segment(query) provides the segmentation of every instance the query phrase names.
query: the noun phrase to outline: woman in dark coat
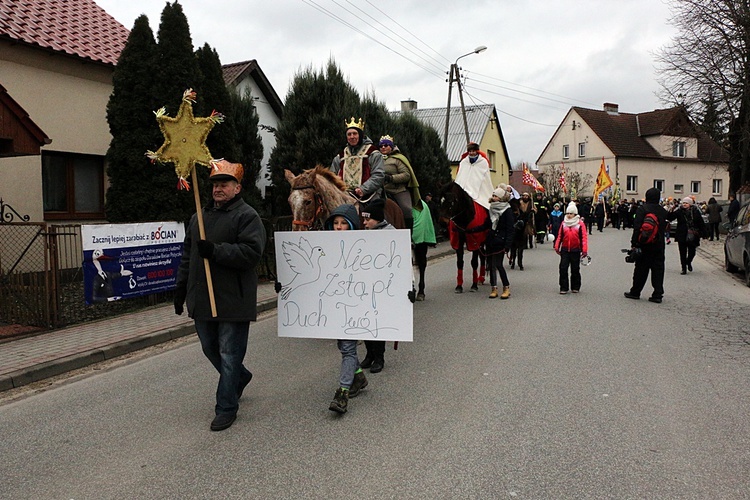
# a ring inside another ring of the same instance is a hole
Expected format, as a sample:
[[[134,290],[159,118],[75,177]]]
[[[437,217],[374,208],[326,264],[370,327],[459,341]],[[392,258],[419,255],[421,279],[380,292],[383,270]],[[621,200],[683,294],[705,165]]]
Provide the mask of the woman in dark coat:
[[[510,297],[509,281],[503,265],[503,260],[513,245],[515,217],[509,203],[510,197],[502,185],[494,190],[491,198],[487,224],[489,229],[485,243],[485,253],[490,276],[490,284],[492,288],[489,298],[498,298],[498,291],[496,270],[499,274],[504,287],[500,299],[506,299]]]
[[[677,226],[675,232],[675,240],[677,241],[679,250],[681,267],[681,274],[685,275],[688,271],[693,272],[692,264],[697,248],[700,244],[700,239],[705,230],[705,224],[699,209],[694,204],[694,200],[689,197],[684,197],[679,208],[667,214],[667,220],[671,221],[677,219]]]
[[[715,198],[711,197],[708,202],[707,209],[709,228],[709,241],[713,241],[715,236],[716,240],[719,241],[719,226],[721,222],[721,213],[723,209],[717,202]]]

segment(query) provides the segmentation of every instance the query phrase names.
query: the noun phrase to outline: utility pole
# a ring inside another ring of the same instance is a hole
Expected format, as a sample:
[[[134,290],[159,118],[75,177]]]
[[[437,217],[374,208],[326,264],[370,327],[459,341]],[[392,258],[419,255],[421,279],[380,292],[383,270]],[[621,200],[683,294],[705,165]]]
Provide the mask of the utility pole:
[[[482,52],[486,50],[487,46],[479,46],[472,51],[458,57],[454,63],[450,66],[448,82],[449,89],[448,94],[448,99],[446,113],[446,119],[443,145],[447,153],[448,150],[448,137],[450,114],[451,107],[452,85],[454,81],[457,83],[463,118],[465,135],[467,144],[470,140],[461,84],[458,65],[458,60],[469,55]]]

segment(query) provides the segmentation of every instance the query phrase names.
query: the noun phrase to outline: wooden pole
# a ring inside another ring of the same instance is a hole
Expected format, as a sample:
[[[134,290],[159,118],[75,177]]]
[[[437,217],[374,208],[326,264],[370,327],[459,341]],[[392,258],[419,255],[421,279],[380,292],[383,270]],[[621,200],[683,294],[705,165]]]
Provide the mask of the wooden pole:
[[[193,166],[191,174],[192,178],[193,189],[196,208],[196,212],[199,230],[199,235],[201,240],[205,240],[205,232],[202,214],[202,210],[199,192],[198,178],[195,166]],[[206,277],[207,285],[212,317],[217,317],[217,313],[215,299],[213,291],[212,279],[210,270],[209,259],[203,258]]]

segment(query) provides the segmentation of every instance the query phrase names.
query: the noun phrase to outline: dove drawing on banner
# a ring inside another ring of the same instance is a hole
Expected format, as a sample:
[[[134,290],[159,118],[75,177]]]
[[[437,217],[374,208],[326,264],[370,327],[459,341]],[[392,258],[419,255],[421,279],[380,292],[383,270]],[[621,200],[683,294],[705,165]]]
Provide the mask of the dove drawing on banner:
[[[312,247],[308,240],[301,236],[298,244],[290,242],[282,242],[282,252],[284,257],[290,268],[294,273],[294,277],[286,284],[282,286],[280,295],[282,299],[286,300],[293,291],[303,286],[318,280],[321,274],[321,270],[319,264],[320,258],[325,255],[323,249],[319,246]]]

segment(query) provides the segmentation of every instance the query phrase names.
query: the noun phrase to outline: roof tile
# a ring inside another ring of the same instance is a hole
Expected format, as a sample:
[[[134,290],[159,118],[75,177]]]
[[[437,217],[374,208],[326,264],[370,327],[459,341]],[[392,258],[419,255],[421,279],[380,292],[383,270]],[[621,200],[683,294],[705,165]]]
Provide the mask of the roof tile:
[[[115,65],[121,51],[127,40],[130,31],[107,13],[92,0],[0,0],[0,38],[7,38],[42,48],[65,53],[85,59]]]

